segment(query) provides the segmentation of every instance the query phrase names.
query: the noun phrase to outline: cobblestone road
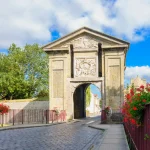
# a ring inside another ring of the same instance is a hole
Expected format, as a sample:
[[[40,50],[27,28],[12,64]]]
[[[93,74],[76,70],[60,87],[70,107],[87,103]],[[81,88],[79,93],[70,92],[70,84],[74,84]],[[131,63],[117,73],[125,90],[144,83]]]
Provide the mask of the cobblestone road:
[[[28,128],[0,131],[0,150],[80,150],[87,149],[88,145],[92,144],[92,143],[96,138],[97,136],[102,137],[102,131],[88,127],[86,123],[92,120],[85,121],[83,121],[72,123],[55,125],[51,126],[43,127]]]

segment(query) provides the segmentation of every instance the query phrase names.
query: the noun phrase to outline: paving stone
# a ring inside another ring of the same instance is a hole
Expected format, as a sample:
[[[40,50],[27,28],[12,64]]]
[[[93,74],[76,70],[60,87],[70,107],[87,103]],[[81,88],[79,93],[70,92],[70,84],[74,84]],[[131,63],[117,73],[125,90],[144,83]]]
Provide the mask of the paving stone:
[[[28,128],[20,129],[8,130],[0,131],[0,150],[83,150],[83,148],[93,140],[98,134],[104,133],[100,130],[91,128],[85,125],[84,126],[82,121],[77,123],[67,124],[62,124],[51,126],[42,127]]]

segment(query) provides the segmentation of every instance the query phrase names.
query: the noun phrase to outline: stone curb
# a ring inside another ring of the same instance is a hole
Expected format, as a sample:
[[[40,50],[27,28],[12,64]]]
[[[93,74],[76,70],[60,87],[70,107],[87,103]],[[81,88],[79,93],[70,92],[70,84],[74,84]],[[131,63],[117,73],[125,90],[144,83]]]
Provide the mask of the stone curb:
[[[54,125],[63,124],[67,122],[62,122],[60,123],[46,124],[40,125],[42,124],[38,125],[39,124],[28,126],[29,125],[25,126],[14,126],[8,127],[0,128],[0,131],[8,130],[19,129],[28,128],[41,127],[53,126]]]
[[[91,139],[91,141],[82,149],[85,150],[95,150],[98,146],[99,148],[99,146],[101,143],[103,138],[102,138],[104,133],[98,133],[98,135],[97,133],[93,139]],[[93,129],[94,129],[94,128],[93,127]]]
[[[88,127],[99,130],[102,130],[103,131],[102,136],[103,137],[99,139],[99,137],[100,135],[96,137],[96,140],[95,138],[96,142],[95,140],[92,145],[90,145],[87,147],[85,147],[89,150],[99,150],[99,148],[101,144],[104,139],[104,137],[106,133],[106,130],[108,130],[103,128],[97,127],[95,127],[94,124],[96,124],[98,122],[99,124],[99,121],[96,121],[88,125]]]
[[[90,125],[88,127],[101,130],[105,132],[107,130],[109,129],[107,129],[101,128]]]
[[[96,145],[93,146],[92,150],[99,150],[100,147],[102,142],[103,142],[103,141],[108,129],[103,129],[105,128],[96,127],[91,125],[87,126],[94,129],[102,130],[103,132],[103,134],[102,139],[97,139],[97,141]],[[90,150],[90,148],[88,149]]]

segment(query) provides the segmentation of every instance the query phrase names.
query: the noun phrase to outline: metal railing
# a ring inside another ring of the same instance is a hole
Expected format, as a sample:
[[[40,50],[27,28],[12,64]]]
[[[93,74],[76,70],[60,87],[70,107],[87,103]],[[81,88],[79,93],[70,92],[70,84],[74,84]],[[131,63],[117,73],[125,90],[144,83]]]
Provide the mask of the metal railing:
[[[7,114],[0,115],[0,123],[2,127],[3,125],[4,124],[9,125],[13,125],[30,124],[42,124],[47,123],[45,124],[57,122],[62,122],[66,121],[66,111],[64,110],[60,110],[62,111],[58,112],[54,110],[47,110],[35,109],[31,110],[25,109],[10,109]]]

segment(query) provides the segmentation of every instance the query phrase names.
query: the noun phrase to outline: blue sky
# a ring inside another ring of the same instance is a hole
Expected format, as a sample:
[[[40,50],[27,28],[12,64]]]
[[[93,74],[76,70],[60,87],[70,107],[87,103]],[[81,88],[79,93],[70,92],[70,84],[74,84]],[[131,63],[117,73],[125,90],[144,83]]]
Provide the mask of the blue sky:
[[[150,67],[150,37],[145,38],[143,41],[135,42],[134,44],[134,42],[130,44],[130,48],[127,54],[126,65],[129,66],[144,66],[149,65]]]
[[[131,78],[133,78],[138,75],[143,78],[150,82],[150,1],[146,0],[85,0],[87,1],[79,0],[64,0],[66,1],[58,0],[38,0],[34,1],[28,0],[24,1],[12,0],[8,0],[6,1],[2,1],[0,7],[0,52],[5,53],[11,44],[15,43],[19,46],[23,46],[27,43],[31,44],[34,43],[38,43],[41,45],[45,44],[73,31],[84,26],[86,26],[105,33],[125,40],[130,42],[130,48],[127,54],[126,63],[125,80],[125,84],[129,83]]]
[[[98,88],[94,85],[92,84],[90,85],[91,91],[93,94],[97,94],[100,99],[101,97],[101,93],[99,89],[100,88]]]

